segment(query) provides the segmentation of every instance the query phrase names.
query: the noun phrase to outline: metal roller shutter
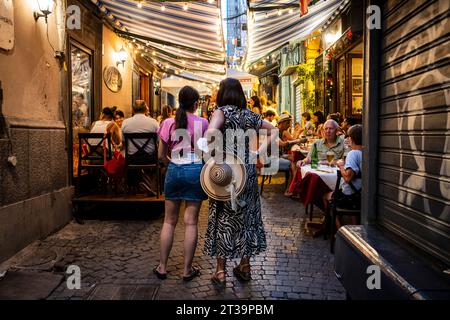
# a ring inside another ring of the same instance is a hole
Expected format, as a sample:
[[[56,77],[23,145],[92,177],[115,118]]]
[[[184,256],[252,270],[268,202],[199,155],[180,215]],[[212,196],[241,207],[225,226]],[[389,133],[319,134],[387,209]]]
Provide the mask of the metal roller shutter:
[[[450,38],[449,1],[431,1],[427,0],[407,1],[392,0],[385,2],[383,13],[383,29],[381,75],[381,98],[379,108],[379,153],[377,202],[378,206],[378,219],[382,225],[444,262],[450,265],[450,97],[450,67],[449,42]]]

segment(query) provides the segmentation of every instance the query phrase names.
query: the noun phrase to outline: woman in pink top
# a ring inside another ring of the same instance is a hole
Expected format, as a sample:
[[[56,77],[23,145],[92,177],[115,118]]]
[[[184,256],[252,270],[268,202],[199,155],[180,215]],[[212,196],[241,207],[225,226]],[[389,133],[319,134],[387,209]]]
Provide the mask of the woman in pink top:
[[[174,232],[178,219],[181,201],[185,200],[185,207],[184,220],[185,228],[183,281],[189,281],[200,274],[199,269],[192,266],[192,262],[197,244],[198,234],[198,216],[202,201],[208,198],[201,187],[200,180],[200,175],[203,165],[201,157],[196,154],[194,147],[198,139],[202,138],[203,134],[208,129],[208,121],[193,114],[198,107],[199,93],[193,87],[185,86],[179,91],[179,107],[174,118],[169,118],[162,122],[158,132],[160,139],[158,158],[168,166],[165,181],[165,218],[161,233],[160,246],[160,261],[153,271],[159,279],[165,279],[167,275],[167,263],[173,241]]]

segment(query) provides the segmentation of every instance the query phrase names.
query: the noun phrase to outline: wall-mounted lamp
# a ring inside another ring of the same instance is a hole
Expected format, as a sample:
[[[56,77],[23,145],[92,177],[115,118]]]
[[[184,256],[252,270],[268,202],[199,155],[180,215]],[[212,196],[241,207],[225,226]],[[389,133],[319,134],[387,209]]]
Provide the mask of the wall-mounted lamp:
[[[123,45],[122,47],[118,53],[117,54],[117,59],[116,66],[119,66],[121,63],[123,67],[127,59],[127,52],[124,48]]]
[[[53,12],[54,6],[54,0],[37,0],[39,9],[40,12],[36,11],[34,11],[34,19],[37,21],[40,17],[44,17],[47,24],[47,16]]]

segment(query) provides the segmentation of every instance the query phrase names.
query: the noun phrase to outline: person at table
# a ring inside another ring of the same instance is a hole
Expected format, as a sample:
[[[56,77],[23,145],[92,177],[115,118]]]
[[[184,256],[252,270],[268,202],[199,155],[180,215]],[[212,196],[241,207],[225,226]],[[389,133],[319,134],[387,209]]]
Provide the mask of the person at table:
[[[292,118],[293,117],[288,114],[283,114],[279,117],[277,128],[278,126],[280,140],[279,145],[282,150],[282,154],[287,154],[293,144],[301,142],[301,140],[300,139],[296,139],[293,135],[290,134],[289,129],[291,128],[292,122]]]
[[[293,164],[294,158],[288,154],[291,148],[294,144],[306,141],[306,138],[302,139],[296,139],[290,134],[288,130],[291,126],[292,122],[292,117],[288,114],[282,114],[279,119],[278,123],[279,137],[279,141],[278,141],[280,153],[279,154],[279,171],[285,171],[289,170],[291,178],[295,175],[296,171],[295,165]],[[289,191],[286,189],[285,193]]]
[[[345,135],[349,134],[348,133],[349,128],[354,125],[359,124],[357,119],[356,118],[351,116],[347,116],[343,121],[341,125],[341,127]]]
[[[311,149],[306,158],[297,162],[297,167],[300,167],[311,162],[311,154],[315,145],[317,152],[319,164],[328,164],[327,157],[327,152],[332,151],[334,154],[334,159],[332,163],[333,165],[336,164],[336,161],[343,158],[344,152],[344,138],[337,135],[338,125],[336,121],[332,120],[327,120],[324,125],[324,137],[315,141],[311,147]]]
[[[157,120],[145,115],[149,113],[149,108],[144,100],[136,100],[132,107],[133,111],[133,117],[124,120],[122,124],[122,134],[133,133],[156,133],[160,127]],[[156,161],[157,155],[157,151],[156,146],[152,140],[146,144],[146,139],[136,139],[132,142],[130,141],[128,145],[128,153],[129,161],[135,164],[144,164]],[[129,171],[129,177],[128,181],[131,188],[136,189],[142,177],[138,175],[136,171]],[[142,148],[145,144],[145,147],[139,153],[137,147]],[[150,194],[154,193],[152,190],[148,190]]]
[[[320,110],[313,113],[313,119],[315,127],[315,130],[314,135],[319,136],[321,139],[322,135],[322,132],[324,124],[326,120],[324,115],[322,111],[321,112]]]
[[[301,134],[303,134],[306,130],[307,135],[310,135],[314,133],[314,127],[311,121],[311,116],[309,112],[304,112],[302,115],[302,121],[304,125],[303,126],[301,129]]]
[[[345,161],[341,160],[337,161],[337,165],[342,175],[340,187],[338,191],[342,193],[339,199],[344,199],[348,196],[349,201],[352,201],[351,196],[355,191],[352,189],[360,190],[362,186],[361,174],[362,162],[362,125],[358,124],[350,127],[348,131],[348,139],[351,149],[346,158]],[[336,220],[336,230],[342,226],[341,218],[337,215]],[[331,192],[325,195],[324,200],[328,204],[332,196],[333,192]],[[357,216],[351,216],[350,224],[357,224]],[[349,185],[352,184],[353,188]]]
[[[101,133],[105,134],[109,133],[111,137],[111,141],[115,146],[119,146],[122,141],[121,131],[119,127],[113,120],[115,109],[108,107],[103,107],[100,117],[100,120],[96,121],[92,124],[92,128],[90,129],[90,133]],[[101,141],[101,139],[90,139],[89,142],[93,147]]]
[[[275,127],[277,126],[277,121],[274,119],[276,118],[276,114],[273,110],[269,109],[269,111],[268,109],[264,115],[264,121],[265,121],[269,123]]]

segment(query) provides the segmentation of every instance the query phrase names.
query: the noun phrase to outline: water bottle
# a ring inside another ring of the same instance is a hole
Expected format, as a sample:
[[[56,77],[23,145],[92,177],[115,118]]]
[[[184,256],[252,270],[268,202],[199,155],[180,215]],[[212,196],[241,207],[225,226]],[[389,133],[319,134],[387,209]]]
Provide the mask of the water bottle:
[[[315,142],[312,147],[313,148],[311,154],[311,168],[314,169],[318,168],[318,161],[317,148]]]

